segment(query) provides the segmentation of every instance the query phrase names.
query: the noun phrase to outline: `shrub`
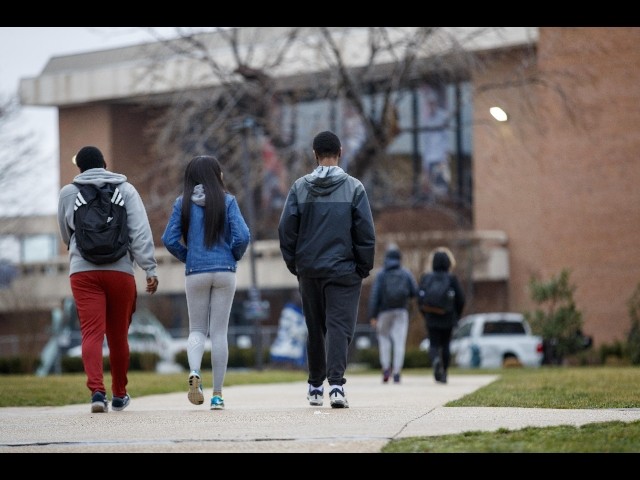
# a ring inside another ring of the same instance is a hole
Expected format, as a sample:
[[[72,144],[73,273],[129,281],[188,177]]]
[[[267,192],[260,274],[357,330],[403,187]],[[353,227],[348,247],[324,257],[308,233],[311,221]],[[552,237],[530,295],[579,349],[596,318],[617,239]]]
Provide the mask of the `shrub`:
[[[381,365],[379,359],[379,350],[376,346],[371,348],[354,350],[354,351],[350,359],[350,363],[354,363],[366,365],[372,369],[380,369]],[[422,351],[417,348],[410,348],[406,350],[403,368],[409,369],[414,368],[428,368],[431,366],[429,357],[427,352]]]
[[[150,352],[130,352],[130,363],[129,370],[134,371],[155,371],[160,358],[158,354]]]
[[[81,357],[76,357],[64,356],[61,361],[62,371],[64,373],[79,373],[84,372],[83,362]]]
[[[254,348],[249,348],[229,347],[229,351],[228,368],[251,368],[256,366],[256,352]],[[175,362],[180,365],[187,371],[189,367],[187,352],[183,350],[179,352],[175,355]],[[210,369],[211,365],[211,351],[205,351],[202,360],[202,369]],[[264,349],[263,354],[263,365],[269,363],[269,353],[268,349]]]
[[[628,302],[628,309],[631,322],[631,327],[627,339],[627,351],[631,364],[636,365],[640,365],[640,282],[636,287],[636,288],[632,296]]]
[[[542,307],[532,312],[524,312],[525,317],[529,322],[534,333],[542,336],[545,347],[545,356],[544,363],[561,364],[566,357],[591,346],[590,340],[582,334],[582,314],[576,307],[573,296],[576,287],[569,282],[570,272],[566,269],[561,271],[560,276],[554,276],[549,282],[543,282],[532,278],[529,284],[532,300]]]
[[[599,350],[599,355],[601,363],[605,365],[616,364],[620,364],[624,356],[625,347],[621,341],[616,341],[611,344],[604,344],[600,345]]]
[[[428,353],[424,351],[422,351],[418,348],[406,350],[404,366],[406,368],[431,368],[431,362]]]
[[[22,357],[16,356],[10,357],[0,358],[0,374],[13,374],[32,373],[30,372],[25,372],[25,363]]]
[[[157,354],[149,352],[130,352],[130,362],[129,371],[155,371],[160,358]],[[80,373],[85,371],[81,357],[76,357],[66,356],[61,359],[62,373]],[[110,370],[110,362],[108,357],[103,357],[103,368],[105,372]]]
[[[350,363],[367,365],[370,368],[377,369],[381,368],[379,361],[379,354],[378,348],[372,348],[358,349],[353,349],[349,361]]]

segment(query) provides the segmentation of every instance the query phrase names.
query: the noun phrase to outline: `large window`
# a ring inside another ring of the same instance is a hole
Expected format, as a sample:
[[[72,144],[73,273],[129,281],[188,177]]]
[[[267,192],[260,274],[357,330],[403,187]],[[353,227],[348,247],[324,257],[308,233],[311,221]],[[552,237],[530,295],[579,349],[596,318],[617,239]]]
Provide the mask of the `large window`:
[[[6,235],[0,236],[0,250],[2,253],[0,259],[14,263],[39,262],[46,262],[56,257],[58,249],[58,238],[56,234],[46,234],[23,235]]]
[[[396,92],[393,99],[397,109],[397,135],[387,147],[385,158],[373,165],[361,179],[366,185],[375,201],[383,204],[460,201],[466,204],[470,201],[471,184],[472,112],[469,83],[446,84],[422,83],[412,88],[403,89]],[[283,125],[284,129],[294,130],[291,135],[298,163],[283,175],[298,176],[301,170],[307,173],[313,169],[311,153],[311,138],[321,130],[330,129],[339,135],[343,144],[342,168],[349,172],[354,157],[363,145],[366,137],[366,129],[362,119],[349,102],[341,98],[299,102],[285,108],[295,110],[293,126]],[[364,97],[365,112],[369,116],[380,115],[380,98],[373,95]],[[280,185],[287,185],[295,179],[279,177]],[[288,123],[292,115],[286,115]]]

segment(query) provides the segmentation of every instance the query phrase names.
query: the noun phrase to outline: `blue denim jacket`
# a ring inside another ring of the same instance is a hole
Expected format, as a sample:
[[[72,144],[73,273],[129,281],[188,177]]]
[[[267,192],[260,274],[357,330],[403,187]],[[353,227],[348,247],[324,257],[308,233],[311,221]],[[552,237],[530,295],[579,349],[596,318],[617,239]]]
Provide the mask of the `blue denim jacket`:
[[[192,201],[190,226],[187,245],[182,241],[181,223],[182,196],[178,197],[174,203],[172,213],[162,237],[162,241],[166,249],[176,258],[185,264],[185,275],[189,274],[216,271],[236,271],[238,262],[243,256],[250,242],[250,234],[249,229],[243,217],[236,199],[233,195],[226,193],[225,200],[227,220],[223,237],[213,248],[207,249],[204,242],[204,208]]]

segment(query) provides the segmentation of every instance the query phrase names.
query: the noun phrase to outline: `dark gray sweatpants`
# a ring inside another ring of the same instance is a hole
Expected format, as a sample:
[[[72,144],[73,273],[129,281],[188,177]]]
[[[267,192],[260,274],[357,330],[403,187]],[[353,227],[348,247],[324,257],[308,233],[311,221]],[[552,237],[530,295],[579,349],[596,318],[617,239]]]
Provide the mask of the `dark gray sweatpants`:
[[[311,278],[299,277],[299,288],[302,299],[303,311],[308,331],[307,346],[308,370],[309,370],[308,383],[315,387],[321,386],[326,378],[330,386],[347,383],[344,376],[347,365],[349,347],[353,339],[358,315],[358,310],[362,284],[362,278],[356,273],[334,278]]]

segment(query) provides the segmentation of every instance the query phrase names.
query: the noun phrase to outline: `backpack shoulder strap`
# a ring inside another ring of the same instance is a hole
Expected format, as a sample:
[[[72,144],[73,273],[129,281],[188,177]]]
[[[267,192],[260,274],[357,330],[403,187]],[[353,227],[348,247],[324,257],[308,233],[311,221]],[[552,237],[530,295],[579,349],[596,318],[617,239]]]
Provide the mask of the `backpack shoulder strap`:
[[[96,187],[92,185],[86,184],[81,184],[74,182],[73,184],[78,188],[78,192],[76,196],[74,207],[74,211],[78,211],[76,210],[83,205],[85,205],[97,196],[98,192]]]

